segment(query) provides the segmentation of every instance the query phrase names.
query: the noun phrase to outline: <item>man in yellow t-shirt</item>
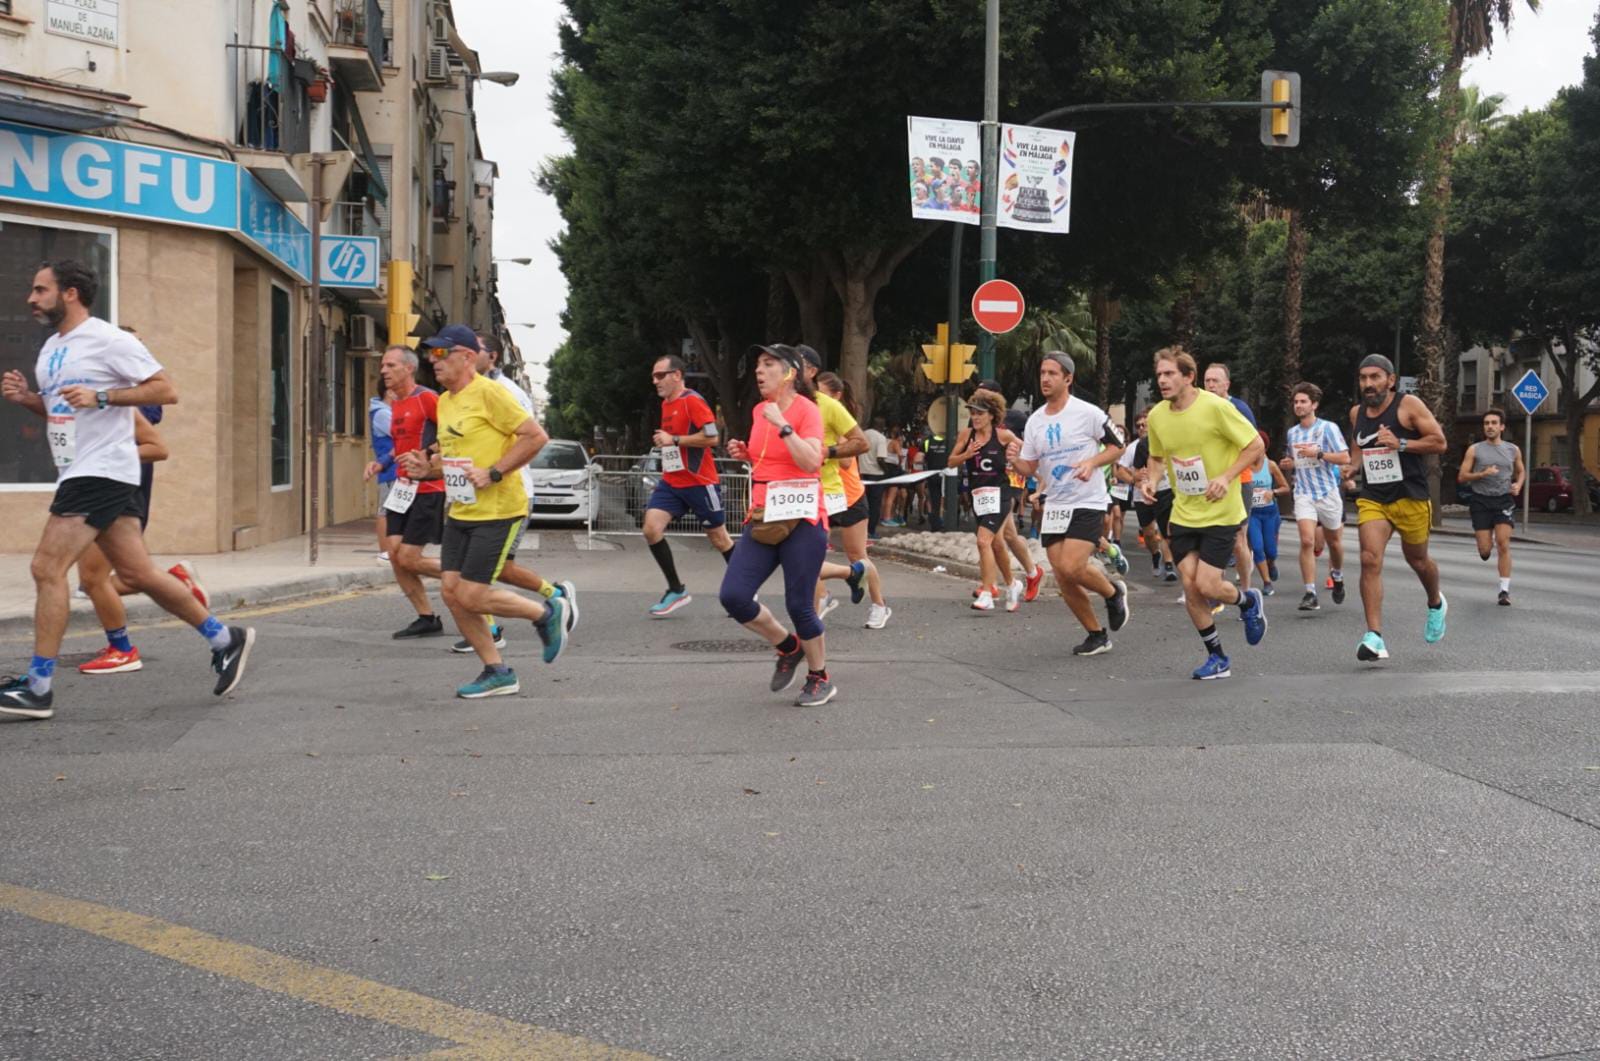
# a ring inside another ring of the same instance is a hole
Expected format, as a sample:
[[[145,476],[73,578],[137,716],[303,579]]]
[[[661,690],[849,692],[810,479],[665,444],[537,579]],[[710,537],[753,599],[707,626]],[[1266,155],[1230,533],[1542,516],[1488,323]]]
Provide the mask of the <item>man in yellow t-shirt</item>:
[[[485,666],[481,676],[456,690],[462,699],[514,694],[520,688],[514,672],[504,664],[484,616],[518,617],[531,621],[544,644],[544,662],[554,662],[564,648],[564,600],[535,601],[492,585],[514,554],[528,509],[528,497],[519,471],[548,441],[545,432],[506,389],[476,372],[478,341],[471,328],[451,324],[423,343],[444,391],[437,400],[438,453],[427,459],[418,454],[407,455],[419,468],[407,474],[443,474],[449,504],[440,556],[442,594],[462,633]]]
[[[1229,402],[1194,386],[1198,369],[1192,355],[1178,346],[1155,354],[1156,379],[1164,400],[1148,411],[1148,474],[1139,487],[1146,503],[1155,503],[1155,481],[1167,474],[1174,490],[1169,543],[1183,585],[1185,606],[1208,651],[1208,660],[1193,672],[1193,678],[1204,680],[1230,677],[1230,665],[1213,622],[1210,600],[1239,606],[1249,645],[1259,644],[1267,629],[1263,595],[1256,589],[1243,590],[1225,579],[1224,572],[1240,525],[1247,517],[1236,481],[1262,458],[1265,448],[1257,431]]]

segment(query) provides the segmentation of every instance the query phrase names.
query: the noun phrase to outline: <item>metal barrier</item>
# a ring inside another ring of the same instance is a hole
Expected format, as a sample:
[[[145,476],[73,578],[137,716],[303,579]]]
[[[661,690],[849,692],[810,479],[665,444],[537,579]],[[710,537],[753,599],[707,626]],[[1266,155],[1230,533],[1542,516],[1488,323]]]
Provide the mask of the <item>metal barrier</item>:
[[[602,455],[591,458],[591,494],[588,534],[639,534],[648,501],[661,475],[658,454],[654,451],[644,456]],[[721,497],[730,532],[734,534],[743,522],[749,502],[750,482],[748,465],[726,458],[717,460]],[[703,528],[692,512],[669,523],[666,533],[670,536],[690,536],[703,534]]]

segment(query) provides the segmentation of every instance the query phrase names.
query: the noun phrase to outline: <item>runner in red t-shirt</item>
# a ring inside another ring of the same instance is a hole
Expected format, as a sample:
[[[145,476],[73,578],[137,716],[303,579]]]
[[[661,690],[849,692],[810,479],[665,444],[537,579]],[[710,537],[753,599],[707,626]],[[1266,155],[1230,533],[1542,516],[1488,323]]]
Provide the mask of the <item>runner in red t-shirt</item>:
[[[653,383],[662,402],[660,428],[653,434],[653,443],[660,451],[662,474],[649,499],[643,521],[643,535],[667,582],[667,592],[649,609],[652,618],[664,618],[693,600],[678,575],[671,549],[664,536],[669,522],[693,511],[710,542],[728,561],[734,545],[725,527],[725,518],[713,450],[720,440],[714,414],[702,396],[684,386],[684,361],[670,354],[656,360],[652,370]]]

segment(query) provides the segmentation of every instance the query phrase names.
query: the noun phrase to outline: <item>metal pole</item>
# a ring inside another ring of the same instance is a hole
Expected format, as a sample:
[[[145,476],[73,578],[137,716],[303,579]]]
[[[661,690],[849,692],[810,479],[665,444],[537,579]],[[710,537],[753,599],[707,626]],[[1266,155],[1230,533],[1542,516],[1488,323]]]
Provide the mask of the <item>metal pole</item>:
[[[999,192],[999,151],[998,128],[999,88],[999,0],[986,0],[984,112],[982,131],[982,181],[980,261],[979,279],[981,283],[996,278],[997,240],[997,211]],[[979,370],[982,377],[991,379],[995,373],[995,339],[988,332],[982,332],[979,345]]]
[[[952,231],[948,291],[948,320],[947,371],[954,358],[948,353],[959,340],[960,312],[960,261],[964,224],[951,222]],[[946,404],[945,434],[947,453],[953,445],[958,432],[957,385],[948,381],[948,374],[944,389]],[[951,530],[957,529],[959,518],[959,498],[954,479],[947,479],[944,484],[945,522]]]
[[[1533,411],[1525,411],[1525,444],[1523,456],[1526,471],[1523,486],[1523,525],[1525,529],[1529,524],[1531,511],[1531,469],[1535,467],[1532,455],[1532,441]]]
[[[320,157],[312,156],[312,201],[308,210],[311,235],[311,307],[312,319],[311,360],[316,369],[308,369],[312,393],[309,432],[313,457],[308,463],[307,476],[310,489],[310,507],[311,515],[309,555],[311,565],[317,565],[319,553],[320,491],[322,472],[317,469],[315,461],[316,440],[323,429],[324,420],[323,349],[324,340],[320,312],[320,211],[322,195],[322,166]],[[331,489],[331,473],[328,478]]]

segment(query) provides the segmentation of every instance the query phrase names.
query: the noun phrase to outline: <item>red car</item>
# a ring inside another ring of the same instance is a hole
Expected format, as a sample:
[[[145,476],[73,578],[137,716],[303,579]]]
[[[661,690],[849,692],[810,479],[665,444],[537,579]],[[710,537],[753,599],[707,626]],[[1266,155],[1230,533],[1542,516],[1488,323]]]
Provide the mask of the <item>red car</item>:
[[[1532,469],[1528,485],[1531,507],[1547,512],[1569,511],[1573,508],[1574,486],[1565,470],[1556,466],[1542,466]],[[1600,492],[1594,476],[1590,474],[1588,484],[1592,503]]]

